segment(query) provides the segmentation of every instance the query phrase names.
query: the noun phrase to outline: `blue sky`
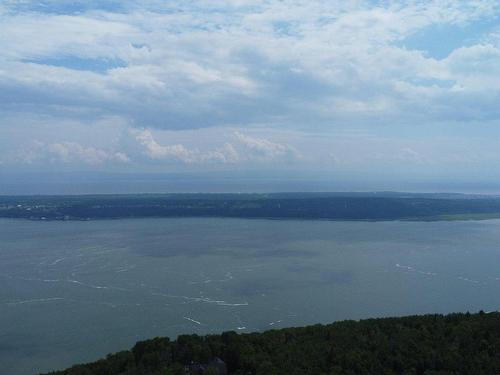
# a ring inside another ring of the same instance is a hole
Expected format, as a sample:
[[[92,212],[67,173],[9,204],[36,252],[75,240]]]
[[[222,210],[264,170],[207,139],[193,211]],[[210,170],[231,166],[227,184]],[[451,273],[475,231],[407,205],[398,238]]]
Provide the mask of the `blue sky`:
[[[391,176],[391,180],[424,180],[497,181],[494,171],[500,168],[500,5],[499,1],[279,1],[223,0],[203,1],[50,1],[8,0],[0,3],[0,140],[0,172],[86,171],[143,173],[265,171],[271,176],[277,171],[306,176],[304,171],[365,179],[369,191],[376,176]]]

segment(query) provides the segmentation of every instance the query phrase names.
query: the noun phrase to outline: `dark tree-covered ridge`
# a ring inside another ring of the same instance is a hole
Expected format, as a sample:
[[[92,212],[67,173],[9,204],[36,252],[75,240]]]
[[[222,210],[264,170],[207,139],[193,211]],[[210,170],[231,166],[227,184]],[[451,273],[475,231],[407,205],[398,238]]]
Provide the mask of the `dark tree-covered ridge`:
[[[109,355],[104,359],[87,365],[78,365],[66,370],[51,373],[55,375],[97,375],[184,374],[189,373],[189,364],[208,363],[216,358],[225,362],[229,374],[239,375],[248,374],[400,374],[478,374],[500,374],[500,313],[481,313],[475,314],[430,315],[337,322],[332,324],[274,330],[261,333],[239,334],[232,332],[206,336],[184,335],[171,342],[167,337],[138,342],[131,350]]]
[[[273,194],[165,194],[119,195],[55,196],[20,196],[16,197],[0,196],[0,217],[39,220],[79,220],[157,217],[219,217],[242,218],[295,219],[360,220],[446,220],[500,218],[500,198],[495,196],[477,196],[450,194],[361,193],[277,193]]]

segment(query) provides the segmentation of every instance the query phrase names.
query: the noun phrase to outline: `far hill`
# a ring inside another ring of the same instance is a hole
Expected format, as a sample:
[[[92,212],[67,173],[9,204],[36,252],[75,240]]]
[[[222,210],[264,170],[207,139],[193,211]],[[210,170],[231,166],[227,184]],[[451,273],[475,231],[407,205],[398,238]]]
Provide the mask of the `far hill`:
[[[290,219],[363,220],[455,220],[500,218],[500,197],[494,196],[451,194],[417,194],[409,193],[376,192],[372,193],[285,193],[263,194],[164,194],[118,195],[46,196],[0,196],[0,217],[39,220],[77,220],[164,217],[218,217],[241,218]]]

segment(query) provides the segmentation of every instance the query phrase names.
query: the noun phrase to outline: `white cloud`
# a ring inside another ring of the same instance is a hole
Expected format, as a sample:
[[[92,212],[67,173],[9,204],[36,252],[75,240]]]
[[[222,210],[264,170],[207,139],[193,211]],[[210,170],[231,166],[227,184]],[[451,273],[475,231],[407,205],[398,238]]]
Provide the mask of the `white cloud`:
[[[179,161],[183,163],[190,164],[223,163],[223,164],[239,162],[240,158],[238,153],[235,149],[232,144],[226,142],[223,146],[217,147],[214,149],[203,152],[195,148],[191,149],[181,144],[163,145],[156,141],[150,129],[143,129],[141,130],[133,130],[131,133],[143,148],[143,153],[152,159],[162,161]]]
[[[213,150],[200,155],[200,160],[203,161],[213,162],[217,162],[225,164],[233,164],[239,162],[241,158],[238,152],[235,148],[231,143],[226,142],[222,147],[218,147]]]
[[[247,157],[251,159],[254,158],[258,159],[273,160],[286,158],[287,159],[300,157],[299,152],[293,147],[289,145],[278,143],[262,138],[253,137],[239,132],[235,132],[234,135],[240,144],[243,145],[246,150]]]
[[[42,163],[61,164],[69,164],[76,165],[80,164],[96,166],[106,163],[127,163],[131,160],[124,152],[104,150],[90,146],[84,146],[75,142],[62,142],[46,143],[39,141],[33,141],[27,146],[12,154],[9,161],[20,162],[24,164],[37,164]]]
[[[135,137],[138,142],[144,147],[146,155],[153,159],[167,159],[171,158],[188,163],[191,163],[195,161],[195,156],[193,152],[187,149],[182,145],[178,144],[172,145],[167,146],[161,145],[155,140],[150,130],[145,129],[143,130],[134,132]]]
[[[54,143],[47,145],[47,151],[52,160],[65,162],[67,163],[76,161],[77,162],[82,162],[87,164],[96,165],[111,161],[123,163],[129,161],[128,156],[122,152],[111,152],[91,147],[86,147],[74,142],[64,142],[62,143]]]
[[[216,163],[223,164],[246,163],[256,163],[268,161],[278,162],[281,161],[291,161],[300,159],[300,154],[295,147],[285,144],[274,142],[264,138],[250,136],[237,131],[233,132],[232,136],[233,142],[226,141],[220,146],[215,146],[211,144],[203,150],[193,147],[189,147],[180,143],[174,144],[161,144],[154,136],[150,129],[144,129],[140,130],[132,130],[131,134],[140,145],[142,147],[141,152],[152,160],[168,162],[169,161],[177,161],[188,164],[199,164]]]

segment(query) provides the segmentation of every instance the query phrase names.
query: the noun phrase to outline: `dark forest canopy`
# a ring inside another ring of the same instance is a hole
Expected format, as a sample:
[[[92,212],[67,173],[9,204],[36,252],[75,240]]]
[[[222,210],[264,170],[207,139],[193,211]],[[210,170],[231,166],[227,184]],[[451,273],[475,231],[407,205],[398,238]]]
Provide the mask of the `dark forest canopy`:
[[[78,365],[66,370],[52,373],[54,375],[95,375],[184,374],[189,373],[189,365],[210,363],[215,358],[225,362],[229,374],[291,374],[500,374],[500,313],[481,313],[475,314],[428,315],[338,322],[328,325],[316,325],[307,327],[273,330],[262,333],[238,334],[231,332],[208,336],[184,335],[172,341],[167,338],[160,338],[139,342],[129,351],[122,351],[90,364]],[[205,371],[209,374],[219,373],[215,371]]]
[[[35,220],[78,220],[157,217],[221,217],[244,218],[353,220],[451,220],[500,218],[500,197],[451,194],[414,194],[383,192],[381,193],[285,193],[263,194],[163,194],[117,195],[51,196],[0,196],[0,217],[11,218],[23,218]]]

